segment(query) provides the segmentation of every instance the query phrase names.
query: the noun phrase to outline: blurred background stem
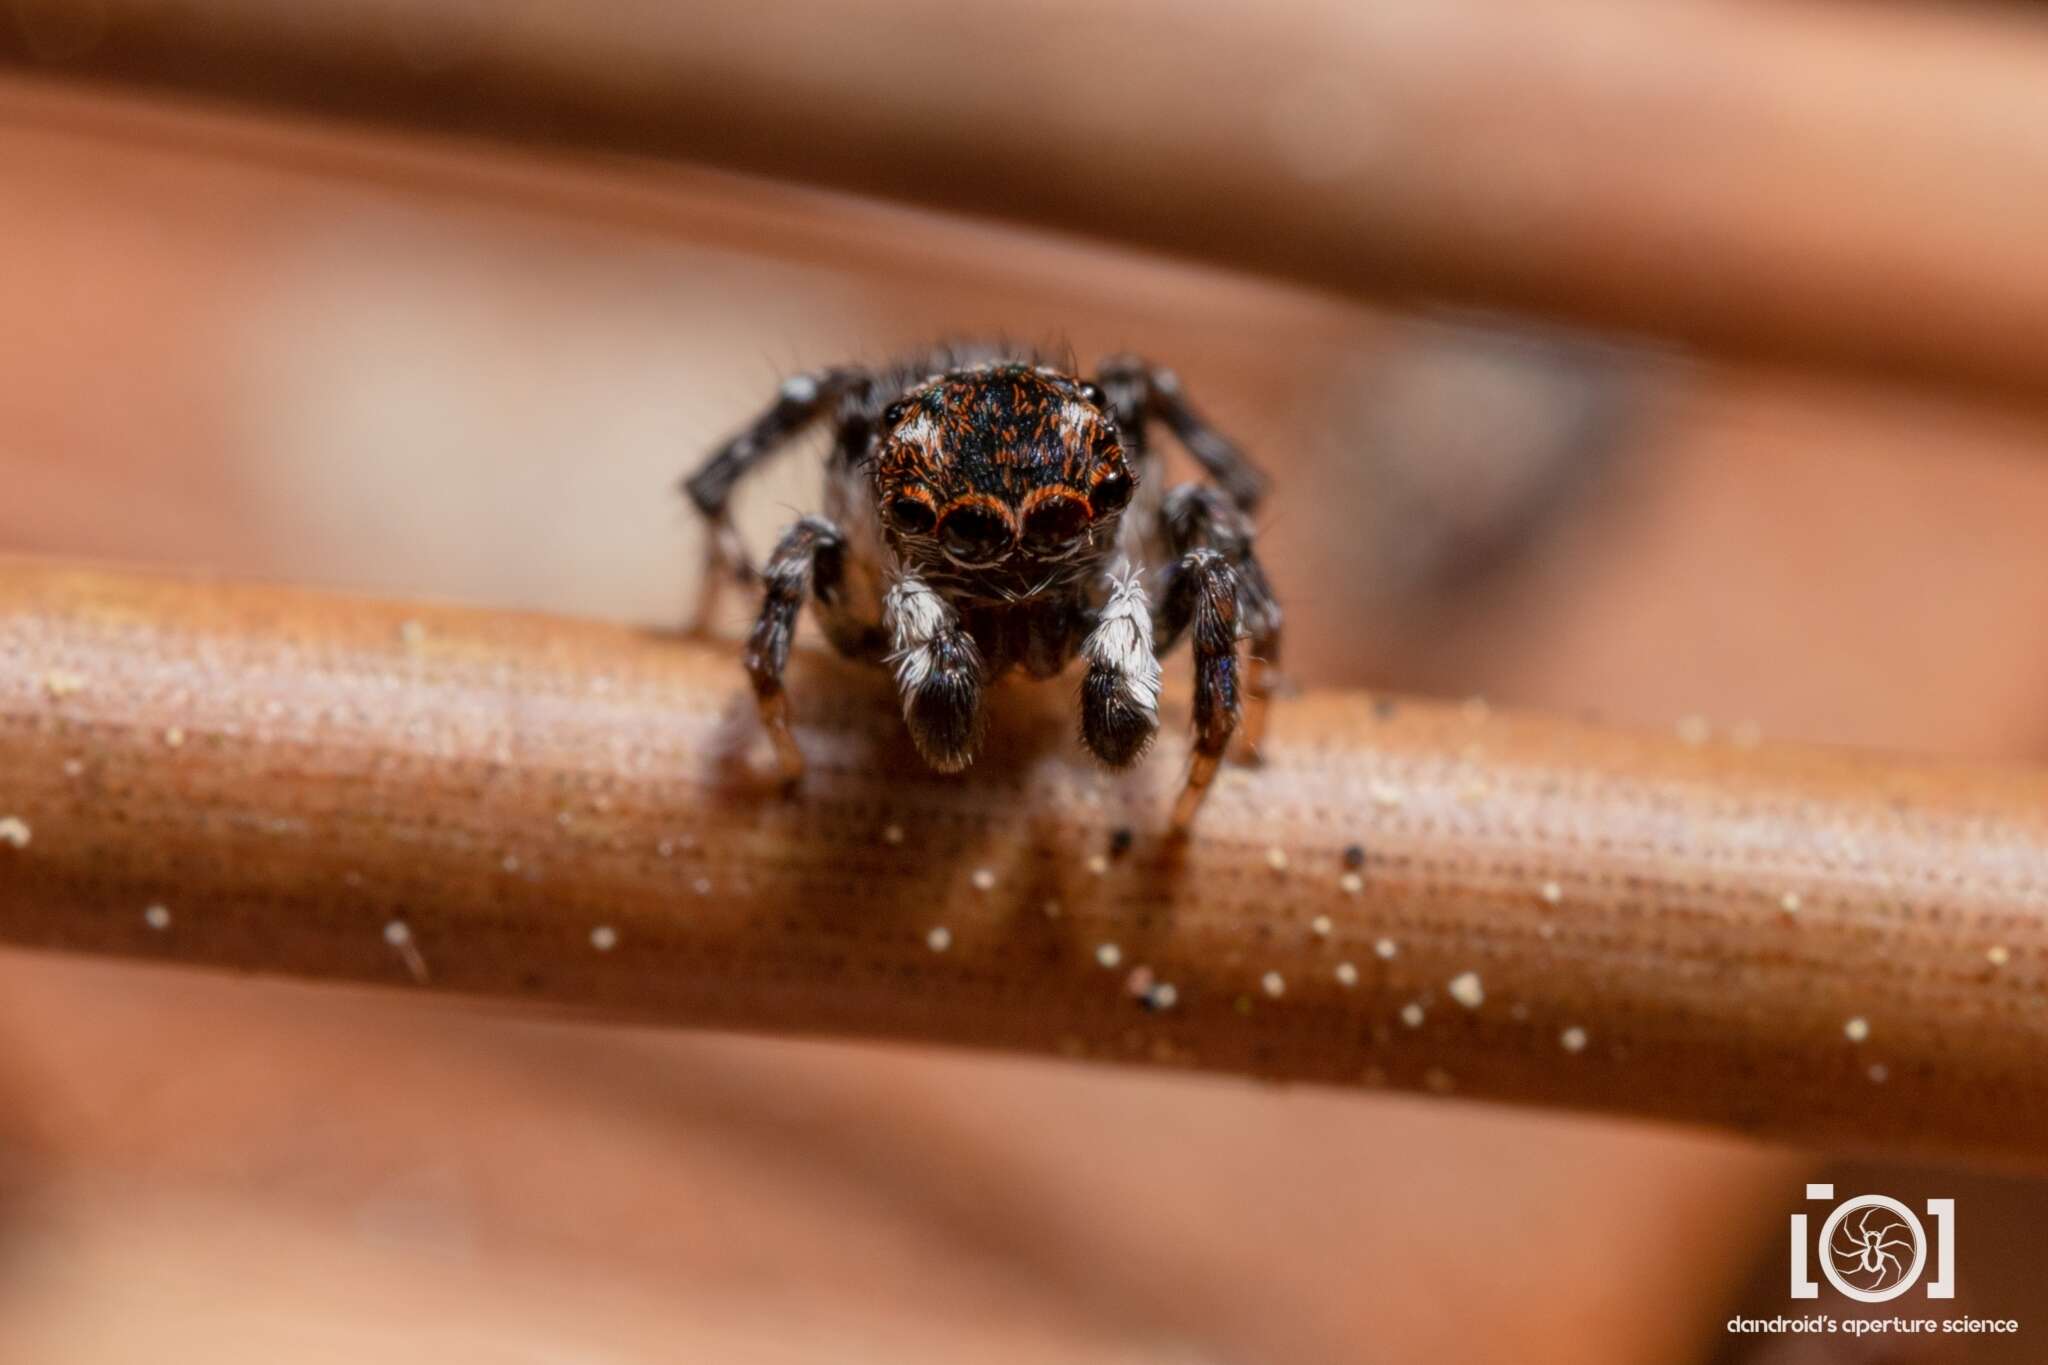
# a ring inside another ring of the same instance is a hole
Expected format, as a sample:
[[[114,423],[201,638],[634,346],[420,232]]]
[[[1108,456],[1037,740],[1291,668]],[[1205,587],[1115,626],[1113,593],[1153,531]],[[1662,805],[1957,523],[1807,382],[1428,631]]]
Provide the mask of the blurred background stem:
[[[291,0],[214,0],[203,6],[99,0],[87,7],[23,4],[1,41],[21,69],[542,144],[659,155],[1081,233],[1389,302],[1439,301],[1540,313],[1732,355],[1987,388],[2031,402],[2048,370],[2048,285],[2033,264],[2048,227],[2048,186],[2030,130],[2048,122],[2048,40],[2024,13],[1934,6],[1848,10],[1829,4],[1631,6],[1573,0],[1519,6],[1403,0],[1187,6],[1167,0],[1015,6],[904,0],[850,7],[808,0],[707,7],[605,0],[585,4],[343,1],[310,11]]]

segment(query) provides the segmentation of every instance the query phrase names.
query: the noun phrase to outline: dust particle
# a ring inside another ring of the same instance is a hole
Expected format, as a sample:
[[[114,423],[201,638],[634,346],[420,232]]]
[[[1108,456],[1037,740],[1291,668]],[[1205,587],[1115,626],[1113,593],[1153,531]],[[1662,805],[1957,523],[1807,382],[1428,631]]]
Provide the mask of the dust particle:
[[[1453,978],[1448,985],[1449,992],[1454,1000],[1469,1009],[1477,1009],[1484,1001],[1485,995],[1481,979],[1476,972],[1466,971]]]

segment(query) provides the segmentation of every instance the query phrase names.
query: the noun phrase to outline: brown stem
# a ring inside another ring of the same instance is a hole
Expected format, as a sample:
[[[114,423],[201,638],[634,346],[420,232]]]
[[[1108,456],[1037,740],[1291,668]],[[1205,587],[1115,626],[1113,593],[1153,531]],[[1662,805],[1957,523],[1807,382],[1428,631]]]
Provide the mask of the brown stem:
[[[1357,1085],[1396,1086],[1728,1125],[1790,1139],[2048,1165],[2048,780],[2040,774],[1686,735],[1647,735],[1464,707],[1318,693],[1276,704],[1261,769],[1226,768],[1187,842],[1165,834],[1187,747],[1173,739],[1127,778],[1102,774],[1080,754],[1066,686],[1001,686],[984,756],[966,777],[935,776],[914,759],[883,676],[809,656],[792,669],[790,696],[810,770],[798,797],[785,798],[730,650],[610,625],[0,560],[0,940],[27,945],[521,998],[679,1024],[923,1040]]]

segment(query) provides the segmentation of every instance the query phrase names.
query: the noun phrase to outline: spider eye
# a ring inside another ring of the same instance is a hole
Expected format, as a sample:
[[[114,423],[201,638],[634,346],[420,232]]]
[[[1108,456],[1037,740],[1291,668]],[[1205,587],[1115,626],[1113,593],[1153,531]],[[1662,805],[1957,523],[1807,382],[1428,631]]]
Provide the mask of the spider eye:
[[[955,508],[945,516],[939,532],[942,544],[949,556],[964,564],[986,564],[998,559],[1010,546],[1014,538],[1012,523],[996,509],[981,505],[969,505]]]
[[[1085,401],[1096,407],[1101,408],[1105,406],[1107,401],[1105,392],[1100,386],[1090,381],[1084,381],[1080,386],[1080,392]]]
[[[1090,500],[1096,512],[1101,514],[1119,511],[1129,503],[1135,488],[1134,482],[1128,473],[1119,470],[1111,472],[1096,482],[1090,494]]]
[[[930,504],[921,499],[906,495],[897,495],[885,504],[884,515],[891,528],[904,535],[921,535],[929,533],[936,520],[936,514]]]
[[[1024,524],[1025,543],[1035,549],[1052,549],[1065,545],[1085,530],[1090,520],[1090,512],[1087,504],[1077,497],[1062,495],[1044,499],[1027,514]]]
[[[892,426],[900,422],[910,411],[911,402],[907,399],[899,399],[884,407],[881,416],[884,423]]]

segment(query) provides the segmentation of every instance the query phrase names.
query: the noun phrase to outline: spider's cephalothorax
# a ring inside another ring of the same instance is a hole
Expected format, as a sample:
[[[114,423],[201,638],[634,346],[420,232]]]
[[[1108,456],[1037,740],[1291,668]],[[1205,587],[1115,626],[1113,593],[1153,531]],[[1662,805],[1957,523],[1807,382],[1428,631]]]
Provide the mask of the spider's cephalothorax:
[[[1050,678],[1079,654],[1088,664],[1081,697],[1083,743],[1104,762],[1121,767],[1141,756],[1158,727],[1159,653],[1191,635],[1196,664],[1194,763],[1172,819],[1185,829],[1213,777],[1239,717],[1238,637],[1249,636],[1247,743],[1256,751],[1281,616],[1255,556],[1249,515],[1264,487],[1258,472],[1187,404],[1172,373],[1123,357],[1106,363],[1093,383],[1014,350],[949,348],[892,369],[829,368],[786,380],[774,405],[715,453],[683,486],[709,523],[709,556],[697,624],[705,624],[722,581],[754,577],[726,511],[736,480],[790,437],[820,419],[833,425],[825,517],[805,517],[786,533],[765,568],[765,601],[747,647],[747,666],[787,779],[800,778],[804,763],[791,735],[781,681],[798,612],[808,597],[830,641],[843,653],[894,667],[907,725],[923,758],[944,771],[965,767],[975,755],[985,683],[1014,665]],[[1146,427],[1164,420],[1210,477],[1157,495]]]

